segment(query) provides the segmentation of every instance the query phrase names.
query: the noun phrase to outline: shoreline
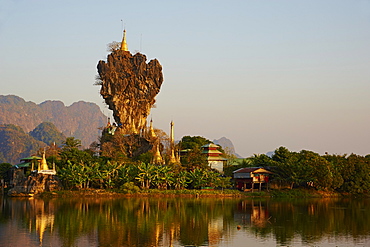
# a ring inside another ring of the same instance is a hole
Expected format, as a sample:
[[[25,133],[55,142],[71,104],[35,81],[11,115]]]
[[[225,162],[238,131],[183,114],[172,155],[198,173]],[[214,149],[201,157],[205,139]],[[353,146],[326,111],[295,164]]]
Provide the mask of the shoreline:
[[[370,197],[368,194],[346,194],[337,192],[323,191],[318,191],[310,189],[304,189],[296,188],[298,189],[286,190],[275,190],[256,192],[245,192],[237,190],[181,190],[161,190],[155,189],[136,191],[120,191],[101,189],[64,190],[49,192],[45,192],[37,194],[24,194],[9,196],[15,198],[23,198],[27,197],[32,198],[73,198],[78,197],[85,198],[90,197],[92,198],[97,197],[108,198],[141,197],[172,198],[176,197],[191,198],[212,198],[216,197],[221,198],[308,198],[329,198],[352,197]]]

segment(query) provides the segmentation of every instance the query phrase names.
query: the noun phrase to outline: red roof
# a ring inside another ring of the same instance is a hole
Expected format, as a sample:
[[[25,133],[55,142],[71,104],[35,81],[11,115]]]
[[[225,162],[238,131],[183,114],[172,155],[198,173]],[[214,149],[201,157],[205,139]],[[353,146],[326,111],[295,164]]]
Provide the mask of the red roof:
[[[272,174],[270,173],[273,173],[263,168],[259,167],[245,167],[247,168],[242,168],[235,171],[232,173],[268,173]]]

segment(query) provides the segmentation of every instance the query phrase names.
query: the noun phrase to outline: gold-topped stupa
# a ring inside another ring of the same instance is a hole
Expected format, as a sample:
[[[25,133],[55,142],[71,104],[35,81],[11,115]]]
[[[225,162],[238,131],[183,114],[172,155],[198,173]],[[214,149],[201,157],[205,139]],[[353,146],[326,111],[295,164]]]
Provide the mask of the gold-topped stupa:
[[[37,173],[47,174],[54,175],[56,174],[55,165],[53,162],[53,169],[49,169],[46,159],[45,155],[45,151],[44,150],[42,159],[38,167]]]
[[[41,162],[40,161],[40,166],[37,168],[39,168],[38,170],[40,171],[45,170],[49,170],[45,156],[45,152],[43,152],[43,156]]]
[[[128,46],[126,40],[126,31],[124,28],[123,34],[123,38],[121,43],[121,47],[120,50],[127,51],[128,51]]]

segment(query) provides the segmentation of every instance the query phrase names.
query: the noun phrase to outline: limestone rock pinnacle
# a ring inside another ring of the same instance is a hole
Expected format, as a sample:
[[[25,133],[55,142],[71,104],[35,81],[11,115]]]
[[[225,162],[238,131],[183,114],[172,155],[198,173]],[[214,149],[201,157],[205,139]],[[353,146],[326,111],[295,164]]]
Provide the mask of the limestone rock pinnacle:
[[[157,59],[153,59],[148,63],[146,63],[146,56],[140,53],[133,55],[128,51],[120,50],[116,50],[107,56],[107,61],[99,61],[97,67],[100,78],[102,82],[100,93],[109,107],[113,112],[114,119],[124,134],[129,134],[138,133],[146,127],[146,120],[155,101],[155,97],[159,93],[162,82],[163,82],[162,67]]]

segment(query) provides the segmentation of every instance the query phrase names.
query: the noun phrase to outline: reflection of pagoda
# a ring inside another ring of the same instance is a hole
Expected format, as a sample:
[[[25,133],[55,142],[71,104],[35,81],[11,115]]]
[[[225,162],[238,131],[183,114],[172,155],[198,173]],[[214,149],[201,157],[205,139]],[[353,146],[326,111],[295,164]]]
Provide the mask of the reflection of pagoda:
[[[35,225],[37,234],[38,233],[40,244],[40,246],[42,246],[44,235],[47,229],[50,228],[51,233],[52,232],[54,225],[54,214],[49,211],[51,211],[49,207],[47,209],[49,210],[45,210],[45,204],[44,200],[33,200],[34,204],[34,209],[37,214],[36,213]]]

